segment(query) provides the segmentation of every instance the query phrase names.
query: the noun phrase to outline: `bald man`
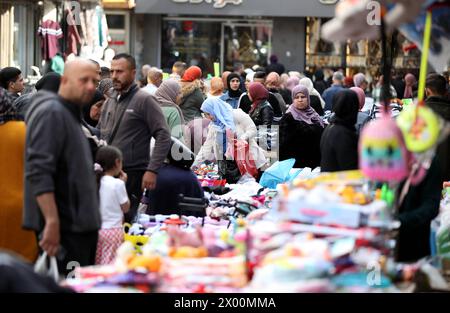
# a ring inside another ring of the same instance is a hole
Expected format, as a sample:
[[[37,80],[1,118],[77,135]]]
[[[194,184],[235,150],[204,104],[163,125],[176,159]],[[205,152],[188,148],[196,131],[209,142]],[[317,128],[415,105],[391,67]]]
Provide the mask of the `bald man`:
[[[77,266],[94,265],[98,233],[101,223],[99,208],[98,192],[90,148],[81,128],[81,108],[92,100],[99,80],[99,74],[96,65],[87,60],[76,59],[67,63],[62,77],[58,95],[43,89],[36,94],[27,115],[26,148],[25,152],[24,229],[35,230],[41,249],[51,256],[56,256],[60,274],[68,274]]]
[[[265,82],[265,85],[271,94],[269,98],[269,102],[272,106],[277,105],[280,109],[281,113],[284,115],[286,111],[286,104],[284,100],[282,95],[280,93],[281,78],[279,74],[275,72],[272,72],[267,75]],[[275,107],[273,112],[277,111]]]
[[[153,67],[148,71],[147,78],[147,85],[141,89],[143,90],[150,94],[154,94],[163,81],[163,74],[161,70],[157,68]]]

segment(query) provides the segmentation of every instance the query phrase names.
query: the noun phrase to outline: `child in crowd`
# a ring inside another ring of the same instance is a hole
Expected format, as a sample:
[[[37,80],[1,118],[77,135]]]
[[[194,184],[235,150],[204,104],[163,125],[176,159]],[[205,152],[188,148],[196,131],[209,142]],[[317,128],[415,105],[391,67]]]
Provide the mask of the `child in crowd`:
[[[123,233],[122,226],[124,215],[130,209],[130,202],[127,195],[125,184],[127,180],[127,174],[122,171],[122,153],[118,148],[111,146],[106,146],[99,149],[96,156],[95,170],[99,187],[100,203],[100,209],[102,220],[102,225],[99,234],[96,255],[96,264],[109,264],[113,262],[117,250],[123,241]]]

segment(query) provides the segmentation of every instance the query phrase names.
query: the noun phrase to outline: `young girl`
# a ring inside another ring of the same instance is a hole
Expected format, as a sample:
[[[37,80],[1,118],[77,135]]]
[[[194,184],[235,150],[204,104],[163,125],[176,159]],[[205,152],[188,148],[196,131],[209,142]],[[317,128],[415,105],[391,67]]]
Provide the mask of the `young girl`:
[[[128,212],[130,205],[125,186],[127,175],[122,170],[122,153],[118,148],[111,146],[100,147],[97,153],[96,158],[95,169],[99,186],[100,202],[100,210],[102,218],[102,226],[99,232],[98,242],[96,256],[96,264],[109,264],[113,262],[117,250],[123,241],[123,235],[122,226],[124,213]]]

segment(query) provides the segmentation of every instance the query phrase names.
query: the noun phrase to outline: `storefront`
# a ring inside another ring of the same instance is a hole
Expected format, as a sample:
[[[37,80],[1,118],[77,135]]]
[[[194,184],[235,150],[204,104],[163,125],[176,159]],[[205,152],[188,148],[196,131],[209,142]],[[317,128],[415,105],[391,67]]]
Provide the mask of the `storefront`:
[[[134,11],[136,20],[136,44],[143,43],[141,58],[142,62],[161,67],[165,70],[170,68],[176,60],[182,60],[192,65],[200,65],[208,74],[213,72],[212,64],[219,61],[222,66],[222,70],[232,69],[234,63],[239,62],[247,66],[267,63],[271,54],[276,54],[288,70],[301,70],[305,68],[306,17],[310,16],[331,18],[334,14],[334,5],[336,1],[311,0],[307,1],[285,0],[180,0],[137,0]]]
[[[39,66],[38,61],[38,42],[35,36],[40,17],[44,12],[43,1],[15,1],[1,0],[0,5],[0,68],[8,66],[13,66],[21,68],[25,75],[32,74],[31,66],[35,65]]]

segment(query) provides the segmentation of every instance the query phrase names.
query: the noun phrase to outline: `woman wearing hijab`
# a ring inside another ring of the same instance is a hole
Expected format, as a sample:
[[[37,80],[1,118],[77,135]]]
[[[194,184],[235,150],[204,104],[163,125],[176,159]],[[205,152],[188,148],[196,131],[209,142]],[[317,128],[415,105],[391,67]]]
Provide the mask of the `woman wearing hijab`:
[[[207,138],[196,158],[193,166],[197,166],[206,161],[225,160],[224,155],[231,139],[235,137],[239,140],[245,140],[249,145],[249,151],[251,156],[255,163],[257,169],[261,169],[267,162],[262,149],[257,144],[256,139],[257,130],[255,125],[249,116],[240,109],[233,110],[229,105],[220,99],[216,98],[209,98],[202,104],[202,110],[207,118],[211,120],[208,130]],[[232,167],[230,163],[235,165],[235,161],[228,160],[225,162],[219,162],[219,169],[225,166]],[[227,177],[227,181],[236,181],[240,178],[240,173],[234,169],[235,177]]]
[[[403,99],[412,98],[414,97],[414,92],[413,88],[417,87],[416,86],[417,81],[414,75],[410,73],[407,73],[405,77],[405,88],[403,96]]]
[[[252,102],[251,101],[248,95],[249,86],[253,81],[254,76],[255,72],[251,72],[246,75],[245,84],[246,92],[242,93],[238,101],[238,108],[242,109],[247,115],[250,111]]]
[[[299,82],[299,85],[301,85],[307,88],[310,96],[310,104],[313,109],[321,116],[325,115],[324,114],[324,110],[323,109],[325,105],[325,101],[322,98],[319,92],[314,88],[313,83],[310,78],[304,77],[306,78],[302,78]]]
[[[356,130],[358,135],[358,137],[360,133],[365,124],[371,120],[371,118],[369,114],[361,111],[364,106],[365,102],[365,94],[364,90],[359,87],[352,87],[349,89],[353,91],[357,94],[359,106],[359,111],[357,117],[357,121],[355,125]]]
[[[238,108],[239,100],[242,93],[240,89],[240,75],[236,73],[230,73],[227,77],[227,92],[221,96],[221,99],[227,103],[234,109]]]
[[[226,179],[228,183],[234,183],[240,178],[240,173],[234,160],[227,160],[225,156],[228,146],[233,138],[229,135],[234,133],[236,129],[233,117],[231,106],[219,98],[212,97],[205,100],[202,105],[201,109],[207,119],[211,121],[208,130],[207,138],[196,157],[193,167],[200,165],[205,161],[217,161],[219,168],[219,174]]]
[[[201,112],[200,108],[204,100],[203,88],[203,84],[201,80],[202,72],[200,68],[196,66],[190,66],[185,72],[180,82],[181,86],[181,93],[180,108],[183,114],[186,123],[197,118],[201,117]]]
[[[177,104],[176,104],[181,91],[181,87],[177,81],[173,79],[169,79],[164,81],[157,90],[154,95],[156,99],[161,106],[162,111],[164,115],[172,136],[178,139],[182,139],[183,137],[184,118],[181,110]]]
[[[260,82],[254,82],[249,85],[249,90],[248,94],[249,98],[252,103],[249,114],[256,126],[264,125],[268,126],[273,124],[274,112],[273,107],[268,103],[269,94],[268,90]]]
[[[180,196],[178,195],[182,194],[187,197],[202,199],[204,194],[195,174],[189,169],[182,168],[171,162],[178,157],[172,153],[178,153],[171,148],[169,151],[172,155],[159,170],[158,177],[155,189],[148,192],[149,202],[147,213],[151,215],[162,214],[183,214],[179,208]],[[181,88],[178,82],[174,79],[168,79],[163,82],[157,90],[154,95],[157,101],[160,105],[168,125],[171,130],[171,135],[184,143],[183,133],[184,125],[184,119],[181,110],[176,103],[180,96]]]
[[[6,90],[0,87],[0,186],[0,249],[7,249],[21,255],[29,261],[34,262],[38,253],[36,238],[34,232],[22,230],[23,187],[25,144],[25,139],[26,127],[22,117],[12,103],[12,98],[8,95]]]
[[[358,138],[355,127],[356,122],[359,109],[359,103],[357,94],[351,90],[343,90],[335,95],[333,106],[334,115],[330,118],[330,124],[323,133],[320,144],[321,158],[321,172],[331,172],[358,169]]]
[[[309,92],[307,88],[301,85],[297,85],[292,92],[293,103],[289,107],[285,115],[280,122],[280,160],[285,160],[291,158],[295,158],[295,167],[300,168],[309,167],[314,168],[320,165],[320,142],[324,126],[321,118],[311,106]]]

